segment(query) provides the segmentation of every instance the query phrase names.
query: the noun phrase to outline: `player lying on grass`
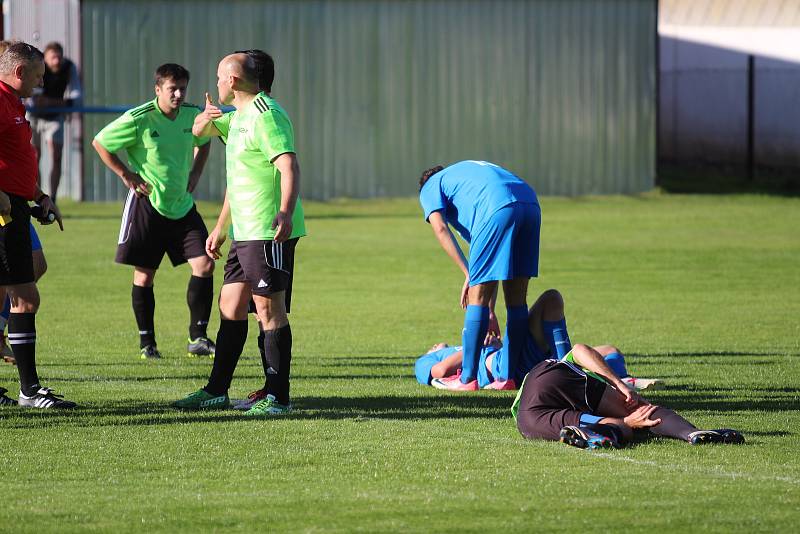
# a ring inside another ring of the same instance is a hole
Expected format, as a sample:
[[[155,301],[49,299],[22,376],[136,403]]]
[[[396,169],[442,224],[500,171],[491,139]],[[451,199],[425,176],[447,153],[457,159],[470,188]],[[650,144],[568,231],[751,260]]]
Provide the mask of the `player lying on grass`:
[[[744,437],[737,431],[729,429],[711,430],[700,430],[672,410],[649,403],[632,390],[617,376],[599,353],[587,345],[577,344],[563,360],[546,360],[536,365],[525,378],[512,408],[519,432],[526,438],[556,440],[582,448],[600,448],[617,447],[632,439],[634,429],[645,429],[656,435],[684,440],[694,445],[709,443],[744,443]]]
[[[480,388],[506,390],[516,389],[516,385],[537,364],[549,358],[562,359],[571,349],[564,316],[564,303],[562,295],[556,289],[550,289],[541,294],[528,313],[528,334],[521,355],[512,371],[513,378],[505,381],[496,379],[508,354],[506,348],[497,336],[490,334],[486,339],[480,355],[477,379],[473,384],[473,391]],[[444,343],[438,343],[415,362],[415,374],[419,383],[442,389],[452,389],[446,386],[448,381],[459,380],[462,368],[463,352],[461,346],[451,347]],[[652,379],[636,379],[628,374],[623,356],[620,350],[610,345],[604,345],[596,348],[616,374],[628,385],[637,389],[647,389],[659,387],[662,382]]]

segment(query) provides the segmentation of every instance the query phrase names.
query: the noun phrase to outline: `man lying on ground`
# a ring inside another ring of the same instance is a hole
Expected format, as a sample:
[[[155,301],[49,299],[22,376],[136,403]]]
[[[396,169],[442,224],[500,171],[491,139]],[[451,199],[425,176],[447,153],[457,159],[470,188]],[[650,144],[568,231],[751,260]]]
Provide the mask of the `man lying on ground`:
[[[701,430],[671,410],[649,403],[632,390],[620,379],[597,351],[585,345],[577,344],[563,360],[546,360],[536,365],[525,378],[512,408],[519,432],[528,439],[558,440],[581,448],[600,448],[617,447],[632,439],[635,429],[645,429],[656,435],[684,440],[693,445],[711,443],[739,444],[744,442],[743,434],[733,429]]]
[[[490,334],[486,339],[479,358],[478,377],[473,390],[482,389],[514,390],[516,386],[535,365],[549,358],[562,359],[571,349],[564,316],[564,302],[560,293],[553,288],[544,292],[529,310],[528,335],[516,368],[512,370],[512,379],[506,381],[496,380],[504,361],[508,356],[506,348],[498,337]],[[415,374],[420,384],[433,386],[439,389],[450,389],[447,383],[459,380],[464,354],[460,346],[451,347],[444,343],[437,343],[415,362]],[[603,345],[596,348],[614,371],[626,384],[639,390],[655,389],[663,383],[654,379],[636,379],[628,374],[622,353],[615,346]]]

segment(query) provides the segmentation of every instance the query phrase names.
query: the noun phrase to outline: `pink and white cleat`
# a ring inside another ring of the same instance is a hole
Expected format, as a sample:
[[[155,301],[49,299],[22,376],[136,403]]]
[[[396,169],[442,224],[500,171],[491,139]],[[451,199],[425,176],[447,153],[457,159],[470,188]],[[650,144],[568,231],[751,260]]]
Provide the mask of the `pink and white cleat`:
[[[664,386],[664,382],[659,379],[655,379],[635,378],[631,376],[621,378],[621,381],[631,388],[637,391],[654,390],[662,389]]]
[[[514,390],[518,389],[514,380],[512,378],[507,380],[497,380],[483,387],[483,389],[488,390]]]
[[[461,376],[461,372],[460,370],[454,375],[442,378],[436,378],[431,381],[431,384],[434,388],[455,391],[475,391],[479,390],[477,380],[473,380],[465,384],[461,382],[460,378]]]

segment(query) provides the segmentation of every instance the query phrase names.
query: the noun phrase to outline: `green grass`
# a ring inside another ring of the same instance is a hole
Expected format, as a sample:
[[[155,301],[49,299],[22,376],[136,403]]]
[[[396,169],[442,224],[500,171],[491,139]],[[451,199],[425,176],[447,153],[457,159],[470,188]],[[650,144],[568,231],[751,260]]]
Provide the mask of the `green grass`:
[[[205,384],[211,363],[185,358],[187,268],[165,268],[156,276],[156,325],[163,362],[141,362],[130,302],[131,269],[113,264],[120,206],[64,204],[66,231],[60,235],[52,226],[41,231],[50,268],[40,285],[43,305],[37,318],[39,367],[43,380],[82,405],[74,414],[12,410],[0,410],[1,531],[367,531],[622,531],[785,531],[795,528],[800,506],[800,385],[800,199],[779,197],[646,195],[631,197],[544,199],[540,278],[532,285],[531,297],[552,286],[564,293],[572,341],[617,344],[628,353],[633,374],[666,379],[668,388],[650,396],[704,427],[740,428],[749,440],[744,447],[699,447],[658,439],[619,451],[592,454],[555,443],[522,440],[510,417],[511,391],[455,395],[416,385],[412,372],[413,358],[437,340],[457,341],[463,316],[457,305],[462,279],[439,248],[413,200],[349,201],[307,205],[309,236],[299,244],[292,321],[294,335],[293,394],[296,412],[276,420],[246,421],[235,412],[178,413],[168,403]],[[240,397],[259,386],[262,376],[253,326],[230,393]],[[14,388],[16,371],[0,365],[0,385]],[[204,204],[200,210],[211,220],[219,206]]]

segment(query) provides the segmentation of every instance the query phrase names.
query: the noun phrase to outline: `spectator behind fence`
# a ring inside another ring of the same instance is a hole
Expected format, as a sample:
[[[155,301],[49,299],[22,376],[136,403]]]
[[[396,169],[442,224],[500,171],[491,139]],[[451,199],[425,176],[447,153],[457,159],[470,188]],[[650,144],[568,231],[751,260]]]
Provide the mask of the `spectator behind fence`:
[[[29,115],[33,136],[32,142],[36,148],[41,163],[42,145],[46,144],[51,162],[49,185],[49,195],[55,203],[62,173],[62,159],[64,140],[64,124],[66,113],[48,112],[42,108],[60,108],[78,106],[82,97],[82,89],[77,69],[74,63],[65,57],[62,45],[57,42],[49,42],[44,49],[45,70],[43,87],[34,93],[31,103],[36,110]]]

